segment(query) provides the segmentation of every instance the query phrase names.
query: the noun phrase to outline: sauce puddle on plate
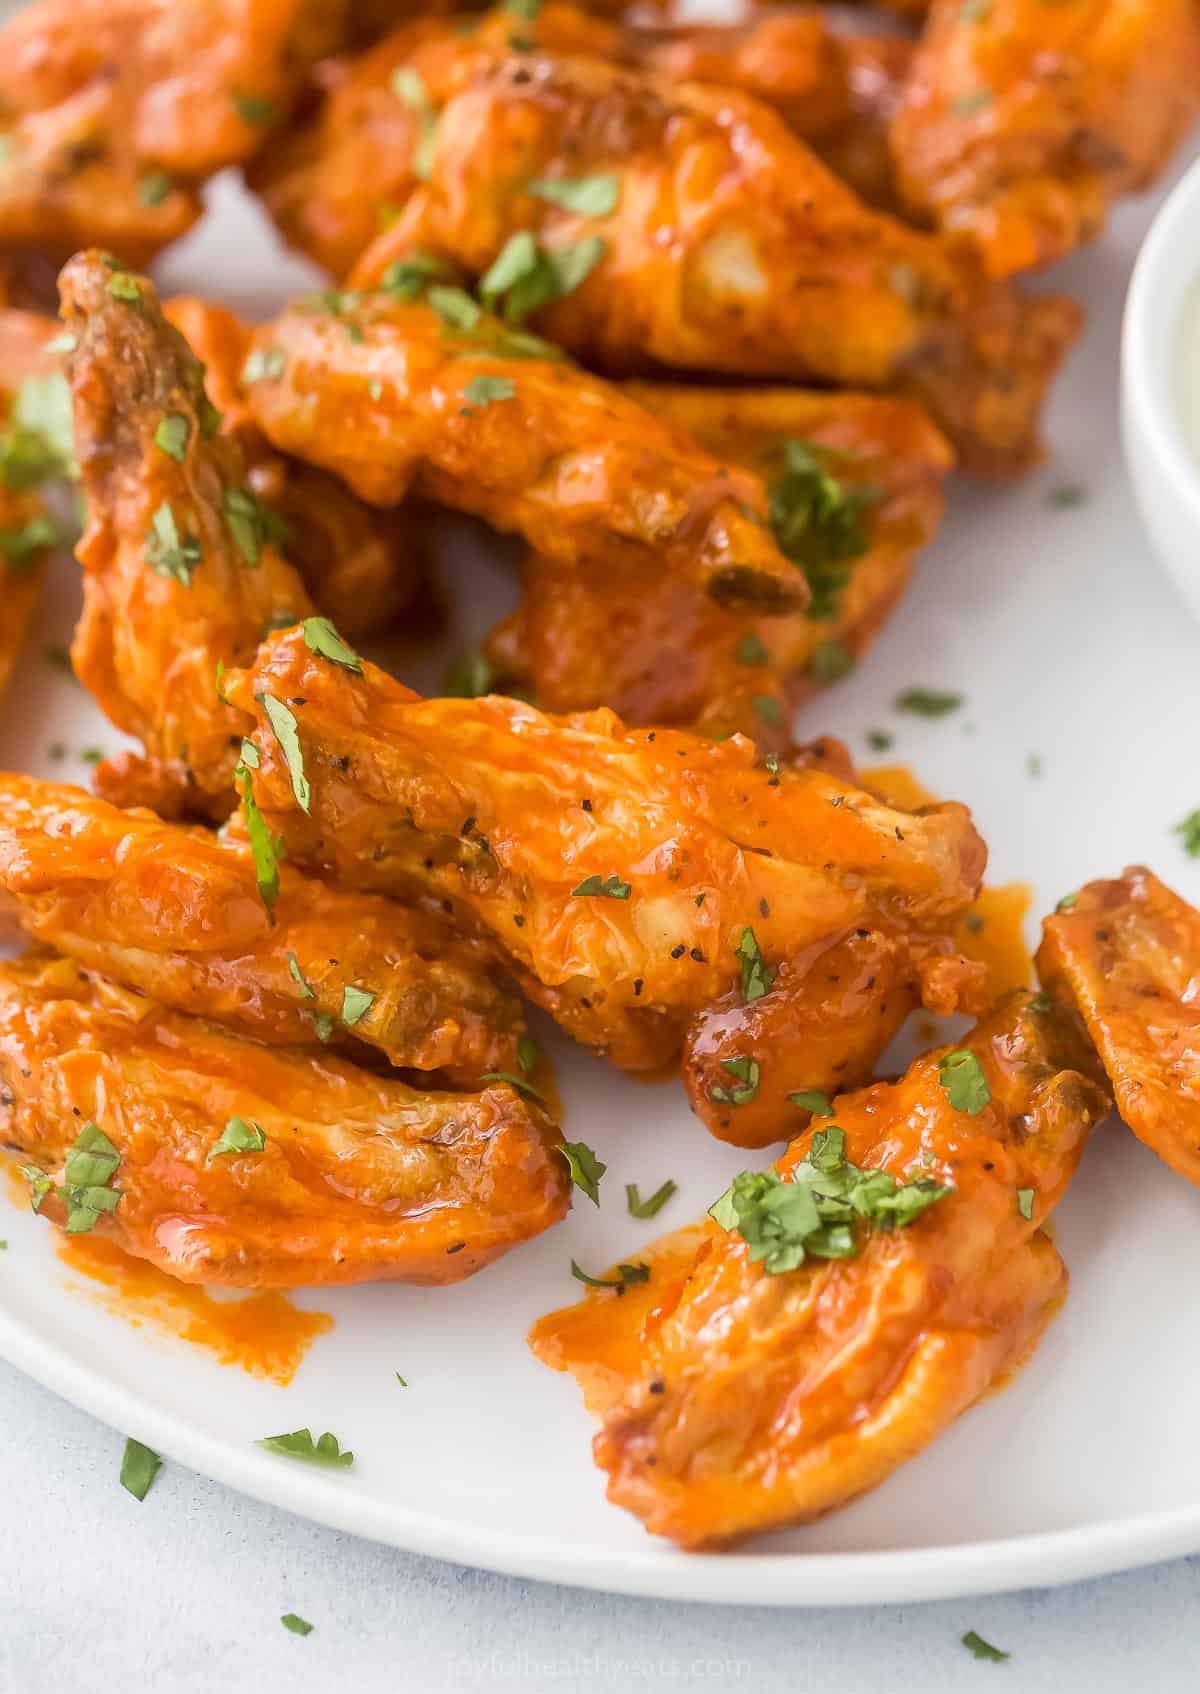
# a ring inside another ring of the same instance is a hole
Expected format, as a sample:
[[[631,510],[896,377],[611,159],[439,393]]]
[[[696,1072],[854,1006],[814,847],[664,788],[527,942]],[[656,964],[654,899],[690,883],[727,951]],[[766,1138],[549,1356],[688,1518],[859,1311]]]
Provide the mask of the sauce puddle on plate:
[[[114,1244],[98,1236],[78,1235],[59,1239],[56,1250],[64,1263],[98,1285],[94,1295],[107,1310],[128,1320],[135,1328],[147,1323],[165,1333],[210,1350],[221,1363],[239,1366],[250,1374],[284,1386],[290,1383],[314,1339],[334,1328],[334,1319],[328,1314],[297,1309],[280,1291],[219,1299],[201,1288],[179,1282],[149,1263],[130,1257]]]

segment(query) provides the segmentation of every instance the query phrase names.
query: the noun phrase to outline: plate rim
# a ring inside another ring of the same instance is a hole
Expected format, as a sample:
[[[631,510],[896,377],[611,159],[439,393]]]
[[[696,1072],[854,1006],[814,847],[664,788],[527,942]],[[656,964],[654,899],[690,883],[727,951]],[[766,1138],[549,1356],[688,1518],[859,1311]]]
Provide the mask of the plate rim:
[[[869,1553],[686,1553],[664,1545],[596,1551],[546,1536],[522,1536],[519,1530],[501,1532],[381,1501],[356,1489],[348,1476],[328,1477],[247,1446],[244,1452],[105,1377],[32,1329],[11,1310],[0,1306],[0,1358],[120,1434],[131,1430],[165,1457],[249,1497],[323,1525],[404,1551],[519,1578],[636,1597],[783,1608],[842,1607],[941,1600],[1065,1584],[1120,1572],[1200,1551],[1200,1504],[1030,1535]]]

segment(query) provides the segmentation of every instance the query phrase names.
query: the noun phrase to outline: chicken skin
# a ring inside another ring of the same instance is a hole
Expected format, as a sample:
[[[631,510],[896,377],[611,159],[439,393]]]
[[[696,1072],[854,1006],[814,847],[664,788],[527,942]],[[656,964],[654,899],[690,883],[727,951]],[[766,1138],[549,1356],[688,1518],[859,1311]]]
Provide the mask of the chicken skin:
[[[1200,967],[1200,914],[1143,867],[1132,867],[1116,880],[1091,882],[1080,890],[1073,904],[1046,918],[1036,962],[1040,979],[1051,996],[1079,1009],[1107,1072],[1122,1119],[1170,1168],[1200,1185],[1200,1010],[1196,1006]]]
[[[1111,201],[1121,193],[1147,185],[1162,170],[1200,110],[1200,14],[1193,0],[1003,0],[969,9],[956,0],[936,0],[894,123],[892,137],[900,189],[911,211],[951,233],[971,235],[992,275],[1005,276],[1049,264],[1100,233]]]
[[[24,642],[37,600],[41,570],[47,550],[63,538],[45,499],[46,485],[61,477],[64,467],[54,444],[13,414],[19,390],[26,379],[43,377],[55,368],[55,358],[44,349],[57,330],[53,320],[28,311],[0,307],[0,440],[0,696]]]
[[[426,16],[404,23],[366,53],[322,65],[317,76],[322,101],[316,115],[304,108],[293,125],[268,142],[249,168],[249,179],[288,241],[341,279],[418,186],[434,117],[485,60],[533,50],[596,58],[645,70],[674,82],[694,81],[741,89],[776,107],[788,124],[873,202],[891,200],[891,170],[888,127],[911,56],[911,44],[902,37],[834,32],[817,10],[755,10],[735,25],[672,25],[631,16],[618,24],[560,0],[547,0],[534,17],[519,20],[504,6],[471,21]]]
[[[425,1094],[325,1055],[259,1045],[83,974],[71,960],[0,964],[0,1139],[24,1153],[35,1205],[71,1231],[93,1229],[181,1281],[220,1287],[271,1288],[393,1279],[430,1286],[459,1281],[563,1217],[570,1197],[567,1164],[556,1151],[557,1132],[534,1102],[500,1082],[477,1094]],[[110,1147],[88,1154],[87,1126],[94,1126]]]
[[[960,1049],[925,1053],[896,1083],[879,1083],[839,1099],[817,1133],[798,1139],[764,1185],[777,1208],[731,1217],[728,1230],[709,1218],[648,1252],[649,1280],[618,1299],[603,1291],[539,1321],[529,1339],[540,1360],[575,1374],[602,1426],[593,1447],[612,1500],[684,1547],[722,1547],[750,1533],[809,1521],[880,1484],[1027,1357],[1066,1291],[1066,1268],[1042,1227],[1070,1180],[1090,1129],[1109,1109],[1101,1072],[1076,1019],[1018,993],[972,1031]],[[800,1221],[790,1185],[842,1196],[857,1176],[853,1200]],[[869,1222],[872,1184],[885,1193],[881,1222]],[[896,1204],[889,1172],[912,1203],[911,1222]],[[838,1162],[839,1130],[852,1172]]]
[[[585,362],[613,374],[639,374],[654,366],[902,391],[923,402],[972,468],[995,474],[1019,471],[1037,457],[1037,420],[1048,384],[1080,327],[1076,305],[1050,296],[1021,301],[1006,285],[986,281],[970,253],[867,208],[765,104],[739,93],[641,76],[597,61],[534,55],[490,63],[443,110],[430,151],[428,179],[351,273],[354,286],[376,286],[398,258],[415,249],[432,251],[488,283],[525,265],[529,278],[504,301],[511,317],[524,300],[549,301],[530,322]],[[599,179],[608,186],[603,199],[574,200],[569,184]],[[548,194],[531,191],[531,180],[550,184]]]
[[[248,389],[252,415],[275,447],[338,473],[362,499],[394,505],[411,492],[477,515],[501,531],[515,531],[562,570],[635,572],[642,579],[673,575],[698,585],[715,601],[778,613],[801,608],[808,597],[803,575],[779,550],[770,534],[766,488],[756,475],[721,463],[615,388],[557,357],[553,347],[507,330],[460,290],[435,283],[427,303],[386,292],[328,296],[294,305],[254,334],[266,373]]]
[[[558,720],[511,698],[424,700],[368,664],[358,676],[315,657],[297,632],[280,632],[263,643],[253,668],[230,679],[229,698],[259,719],[253,789],[268,826],[286,841],[289,859],[356,887],[445,898],[467,926],[498,941],[526,993],[580,1040],[627,1069],[657,1068],[676,1055],[690,1018],[740,981],[747,1000],[766,992],[780,959],[800,955],[878,914],[903,927],[936,933],[975,896],[986,853],[962,806],[934,807],[918,815],[896,811],[822,768],[766,769],[744,738],[715,743],[673,730],[630,731],[609,711]],[[292,701],[297,737],[287,756],[268,723],[272,701]]]
[[[121,811],[72,787],[0,773],[0,910],[8,897],[31,940],[74,958],[80,965],[170,1006],[219,1022],[262,1041],[294,1045],[367,1043],[396,1067],[445,1072],[453,1084],[472,1087],[485,1072],[518,1071],[518,1042],[524,1028],[520,1006],[479,944],[460,939],[438,913],[410,910],[380,896],[335,890],[283,866],[270,911],[260,894],[251,852],[241,844],[164,823],[145,811]]]
[[[243,385],[256,379],[256,365],[250,360],[251,328],[222,306],[191,298],[179,298],[164,304],[164,315],[181,333],[204,368],[205,391],[222,416],[222,432],[235,437],[246,459],[246,485],[281,521],[280,549],[300,573],[313,599],[347,637],[379,633],[412,601],[425,579],[420,537],[410,514],[368,507],[331,474],[273,452],[252,418]]]
[[[535,553],[525,561],[521,604],[492,634],[485,646],[500,688],[529,691],[546,710],[561,712],[610,705],[629,724],[688,725],[712,737],[740,731],[752,736],[763,751],[783,753],[789,745],[795,709],[846,670],[865,650],[905,591],[917,550],[932,538],[942,515],[942,480],[952,461],[948,445],[916,406],[890,397],[766,389],[729,389],[637,384],[629,390],[648,410],[688,433],[716,457],[751,469],[767,481],[772,526],[781,548],[804,573],[813,597],[806,611],[770,619],[718,605],[688,582],[663,578],[651,586],[613,570],[596,578],[568,577]]]
[[[71,651],[76,673],[114,724],[143,741],[145,758],[124,755],[97,768],[98,791],[118,803],[151,804],[161,815],[222,818],[234,804],[233,778],[244,721],[219,698],[216,666],[247,663],[264,630],[313,612],[303,581],[274,545],[275,522],[246,487],[241,450],[219,431],[219,418],[205,394],[202,368],[177,331],[164,320],[151,284],[90,252],[72,259],[61,276],[63,315],[76,343],[66,362],[74,399],[75,442],[87,505],[87,526],[77,554],[84,571],[84,608]]]
[[[38,0],[17,10],[0,32],[0,129],[5,145],[0,181],[0,247],[49,251],[61,260],[78,248],[96,244],[114,249],[130,264],[143,264],[193,224],[203,210],[198,188],[221,168],[246,160],[292,104],[316,58],[334,49],[340,40],[347,0],[75,0]]]

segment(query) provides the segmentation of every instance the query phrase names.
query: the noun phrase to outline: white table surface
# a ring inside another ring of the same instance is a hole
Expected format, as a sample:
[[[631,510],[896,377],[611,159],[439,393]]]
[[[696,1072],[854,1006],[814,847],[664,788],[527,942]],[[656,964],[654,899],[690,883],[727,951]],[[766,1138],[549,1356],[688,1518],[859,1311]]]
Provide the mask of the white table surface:
[[[1195,1626],[1200,1560],[1191,1559],[1073,1587],[926,1605],[824,1612],[723,1608],[617,1597],[520,1581],[408,1555],[320,1528],[169,1465],[140,1506],[117,1485],[123,1438],[0,1364],[0,1694],[61,1694],[74,1687],[152,1694],[307,1694],[310,1690],[389,1694],[411,1689],[430,1694],[563,1688],[586,1694],[679,1686],[845,1694],[994,1690],[999,1694],[1117,1694],[1194,1692],[1200,1678],[1200,1635]],[[959,1640],[971,1627],[1012,1656],[1004,1666],[974,1661]],[[287,1633],[278,1619],[293,1610],[315,1625],[306,1639]]]

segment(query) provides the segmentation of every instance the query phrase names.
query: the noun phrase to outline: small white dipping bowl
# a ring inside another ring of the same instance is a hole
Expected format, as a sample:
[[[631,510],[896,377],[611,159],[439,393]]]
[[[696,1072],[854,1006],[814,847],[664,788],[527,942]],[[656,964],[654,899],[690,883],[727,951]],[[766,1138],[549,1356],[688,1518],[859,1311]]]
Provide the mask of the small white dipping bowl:
[[[1200,161],[1182,179],[1157,216],[1137,259],[1125,309],[1122,350],[1122,424],[1125,449],[1141,514],[1156,553],[1195,616],[1200,616]]]

